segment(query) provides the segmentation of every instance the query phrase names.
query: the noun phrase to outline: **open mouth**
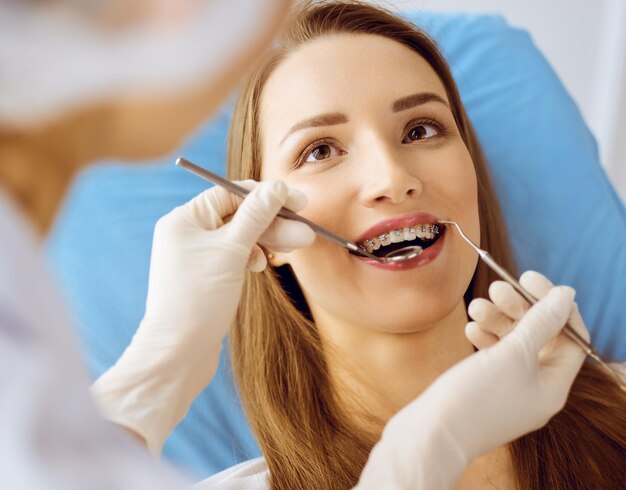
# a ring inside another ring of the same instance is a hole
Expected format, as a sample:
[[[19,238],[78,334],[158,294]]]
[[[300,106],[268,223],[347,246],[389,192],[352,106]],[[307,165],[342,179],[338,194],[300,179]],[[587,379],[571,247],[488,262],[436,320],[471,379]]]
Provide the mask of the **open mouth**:
[[[425,249],[436,243],[443,234],[445,229],[444,225],[432,224],[418,224],[409,227],[394,229],[371,238],[365,240],[358,245],[367,251],[379,257],[383,257],[390,253],[408,246],[419,246]]]

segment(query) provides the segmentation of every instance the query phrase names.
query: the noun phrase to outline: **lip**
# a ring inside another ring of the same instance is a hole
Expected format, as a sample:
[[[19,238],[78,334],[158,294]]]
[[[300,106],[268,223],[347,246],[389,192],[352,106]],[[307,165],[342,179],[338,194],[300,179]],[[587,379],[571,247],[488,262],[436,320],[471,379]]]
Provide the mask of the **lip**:
[[[404,271],[423,266],[435,260],[441,253],[446,240],[446,225],[441,225],[441,234],[439,239],[432,245],[424,250],[415,258],[400,262],[385,263],[381,263],[369,258],[354,255],[355,260],[363,261],[365,264],[389,271]],[[431,224],[425,222],[423,224]]]
[[[416,213],[402,217],[389,219],[379,222],[368,229],[353,242],[360,246],[363,241],[372,237],[380,236],[382,233],[399,228],[403,228],[419,224],[437,224],[440,218],[428,213]]]

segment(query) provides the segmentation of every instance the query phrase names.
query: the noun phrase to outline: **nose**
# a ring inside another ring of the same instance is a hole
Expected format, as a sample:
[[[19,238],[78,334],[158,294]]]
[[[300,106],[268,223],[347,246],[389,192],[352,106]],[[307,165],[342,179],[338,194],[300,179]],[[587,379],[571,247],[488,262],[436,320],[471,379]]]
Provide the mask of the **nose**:
[[[415,173],[416,168],[415,153],[409,161],[406,156],[395,152],[383,142],[369,143],[367,155],[363,156],[359,165],[360,172],[363,178],[363,185],[361,195],[361,200],[366,207],[373,207],[383,204],[399,204],[410,198],[414,198],[422,194],[422,183]]]

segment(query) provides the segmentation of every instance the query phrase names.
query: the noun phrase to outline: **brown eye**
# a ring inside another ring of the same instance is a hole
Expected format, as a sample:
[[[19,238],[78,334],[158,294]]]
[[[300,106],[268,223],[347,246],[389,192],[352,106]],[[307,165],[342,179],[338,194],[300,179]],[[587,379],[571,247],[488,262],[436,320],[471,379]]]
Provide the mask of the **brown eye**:
[[[335,150],[335,153],[339,153],[330,145],[326,144],[322,144],[317,146],[311,150],[308,156],[304,162],[316,162],[325,160],[334,156],[333,150]]]
[[[419,124],[410,129],[407,134],[404,142],[408,142],[421,140],[430,138],[439,134],[439,130],[433,125],[429,124]]]

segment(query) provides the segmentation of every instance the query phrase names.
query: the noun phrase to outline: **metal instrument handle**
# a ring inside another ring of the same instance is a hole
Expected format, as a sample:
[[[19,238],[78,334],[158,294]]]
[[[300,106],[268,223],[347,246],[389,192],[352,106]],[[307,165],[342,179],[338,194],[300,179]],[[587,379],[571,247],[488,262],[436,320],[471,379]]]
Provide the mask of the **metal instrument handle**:
[[[331,231],[311,221],[284,207],[277,214],[281,217],[301,222],[309,226],[319,235],[331,242],[348,249],[353,252],[384,263],[383,259],[367,252],[351,242]],[[238,185],[223,177],[193,163],[181,157],[176,160],[176,165],[189,171],[204,179],[219,185],[225,188],[231,192],[243,198],[249,194],[248,190]]]

